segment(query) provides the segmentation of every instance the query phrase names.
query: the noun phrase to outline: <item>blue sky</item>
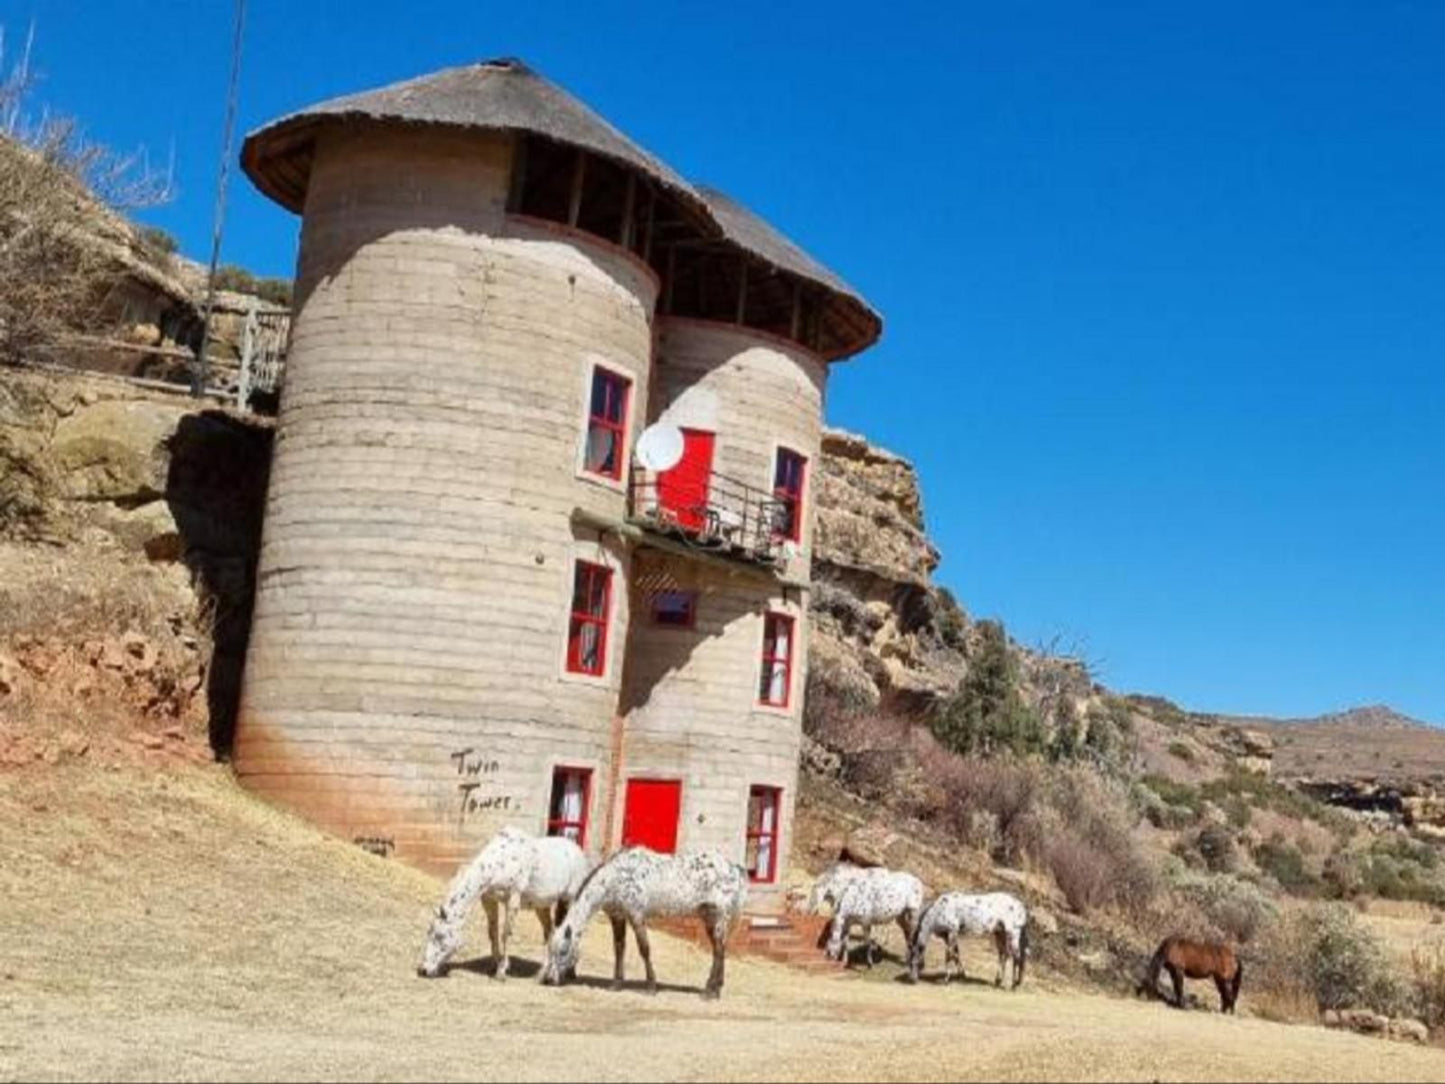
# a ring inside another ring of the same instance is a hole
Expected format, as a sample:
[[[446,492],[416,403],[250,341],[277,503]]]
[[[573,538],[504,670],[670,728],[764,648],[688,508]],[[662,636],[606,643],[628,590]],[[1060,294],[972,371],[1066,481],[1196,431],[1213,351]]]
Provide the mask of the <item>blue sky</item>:
[[[866,293],[887,320],[881,345],[833,371],[829,419],[909,456],[922,471],[929,528],[946,557],[938,575],[976,615],[1000,615],[1020,640],[1078,642],[1113,687],[1161,692],[1197,709],[1307,714],[1375,700],[1445,724],[1445,43],[1445,5],[1431,3],[1270,3],[682,4],[250,1],[240,113],[242,131],[314,100],[493,55],[519,54],[678,168],[748,202]],[[206,253],[229,47],[230,4],[223,1],[0,0],[10,42],[34,19],[42,99],[111,144],[176,150],[180,198],[147,217],[177,234],[189,255]],[[225,258],[264,273],[291,273],[297,222],[239,180],[232,188]]]

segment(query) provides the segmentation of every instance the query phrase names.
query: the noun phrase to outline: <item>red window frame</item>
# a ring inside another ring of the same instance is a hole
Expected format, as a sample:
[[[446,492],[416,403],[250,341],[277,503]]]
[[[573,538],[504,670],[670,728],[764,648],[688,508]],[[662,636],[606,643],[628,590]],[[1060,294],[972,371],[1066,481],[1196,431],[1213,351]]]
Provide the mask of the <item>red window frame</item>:
[[[759,704],[788,709],[791,701],[792,660],[796,652],[796,621],[791,615],[769,611],[765,616],[762,655],[762,665],[759,683]],[[774,700],[771,695],[772,679],[779,664],[783,667],[783,692],[781,700]],[[786,650],[783,654],[778,653],[779,626],[787,628]]]
[[[762,785],[753,785],[749,790],[747,821],[745,839],[745,862],[749,862],[748,875],[751,883],[772,883],[776,881],[780,830],[782,789],[777,787]],[[764,873],[756,869],[756,853],[762,849],[761,843],[765,840],[768,844],[768,866]],[[763,829],[764,811],[767,807],[772,809],[772,829],[768,830]],[[752,818],[756,808],[758,815],[757,821]],[[762,800],[755,807],[754,799]]]
[[[774,497],[788,508],[788,520],[785,529],[777,531],[778,537],[797,542],[801,540],[804,508],[804,496],[808,459],[800,453],[784,447],[779,447],[776,454],[774,478]]]
[[[577,829],[576,843],[582,848],[586,847],[592,783],[592,769],[569,766],[557,766],[553,772],[552,790],[549,799],[547,829],[547,836],[562,836],[569,829]],[[582,777],[582,805],[580,819],[570,820],[562,817],[558,808],[559,799],[565,795],[565,782],[570,777]]]
[[[623,375],[601,366],[594,366],[589,390],[587,431],[583,454],[583,468],[587,473],[614,480],[621,480],[625,455],[625,440],[628,417],[628,399],[632,381]],[[612,433],[614,441],[613,463],[610,469],[599,469],[590,465],[588,458],[593,445],[593,435],[597,430]]]
[[[610,614],[612,570],[606,566],[580,560],[575,562],[574,581],[570,615],[567,652],[567,672],[599,676],[606,671],[608,629]],[[598,640],[595,661],[590,667],[584,656],[583,631],[589,626],[597,628]],[[600,613],[596,612],[596,593],[600,582]]]
[[[676,590],[672,591],[661,591],[654,597],[652,605],[652,618],[655,625],[667,628],[694,628],[696,623],[698,599],[698,593],[694,591]],[[664,619],[661,604],[666,595],[686,600],[686,611],[681,620]]]

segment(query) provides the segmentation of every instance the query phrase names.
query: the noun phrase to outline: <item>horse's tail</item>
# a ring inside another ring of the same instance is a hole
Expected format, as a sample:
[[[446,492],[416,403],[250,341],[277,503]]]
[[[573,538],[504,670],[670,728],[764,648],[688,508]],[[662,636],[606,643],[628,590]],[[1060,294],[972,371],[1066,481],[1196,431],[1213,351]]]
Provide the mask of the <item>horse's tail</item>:
[[[1243,961],[1236,954],[1235,963],[1235,972],[1230,985],[1230,1001],[1229,1005],[1230,1011],[1233,1011],[1236,1002],[1242,985],[1243,969]]]

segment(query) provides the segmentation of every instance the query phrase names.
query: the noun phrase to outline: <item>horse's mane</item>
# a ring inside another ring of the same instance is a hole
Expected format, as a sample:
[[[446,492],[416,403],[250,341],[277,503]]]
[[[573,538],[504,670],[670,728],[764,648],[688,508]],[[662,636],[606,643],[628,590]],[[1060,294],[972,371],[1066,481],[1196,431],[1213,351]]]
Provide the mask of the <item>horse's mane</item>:
[[[591,868],[577,888],[576,896],[580,897],[601,870],[610,864],[621,854],[630,848],[623,848],[608,856]]]

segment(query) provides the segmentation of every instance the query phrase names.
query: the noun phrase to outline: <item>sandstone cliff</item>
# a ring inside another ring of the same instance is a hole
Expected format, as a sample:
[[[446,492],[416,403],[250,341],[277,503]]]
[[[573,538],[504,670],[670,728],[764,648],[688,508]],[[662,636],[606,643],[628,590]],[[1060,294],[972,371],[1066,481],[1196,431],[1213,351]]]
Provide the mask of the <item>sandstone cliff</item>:
[[[956,685],[963,662],[960,650],[968,621],[930,582],[940,556],[925,534],[920,486],[912,465],[900,457],[869,444],[863,437],[830,428],[823,433],[822,454],[815,476],[817,517],[814,539],[811,666],[852,696],[872,706],[893,697],[917,704],[947,693]]]

